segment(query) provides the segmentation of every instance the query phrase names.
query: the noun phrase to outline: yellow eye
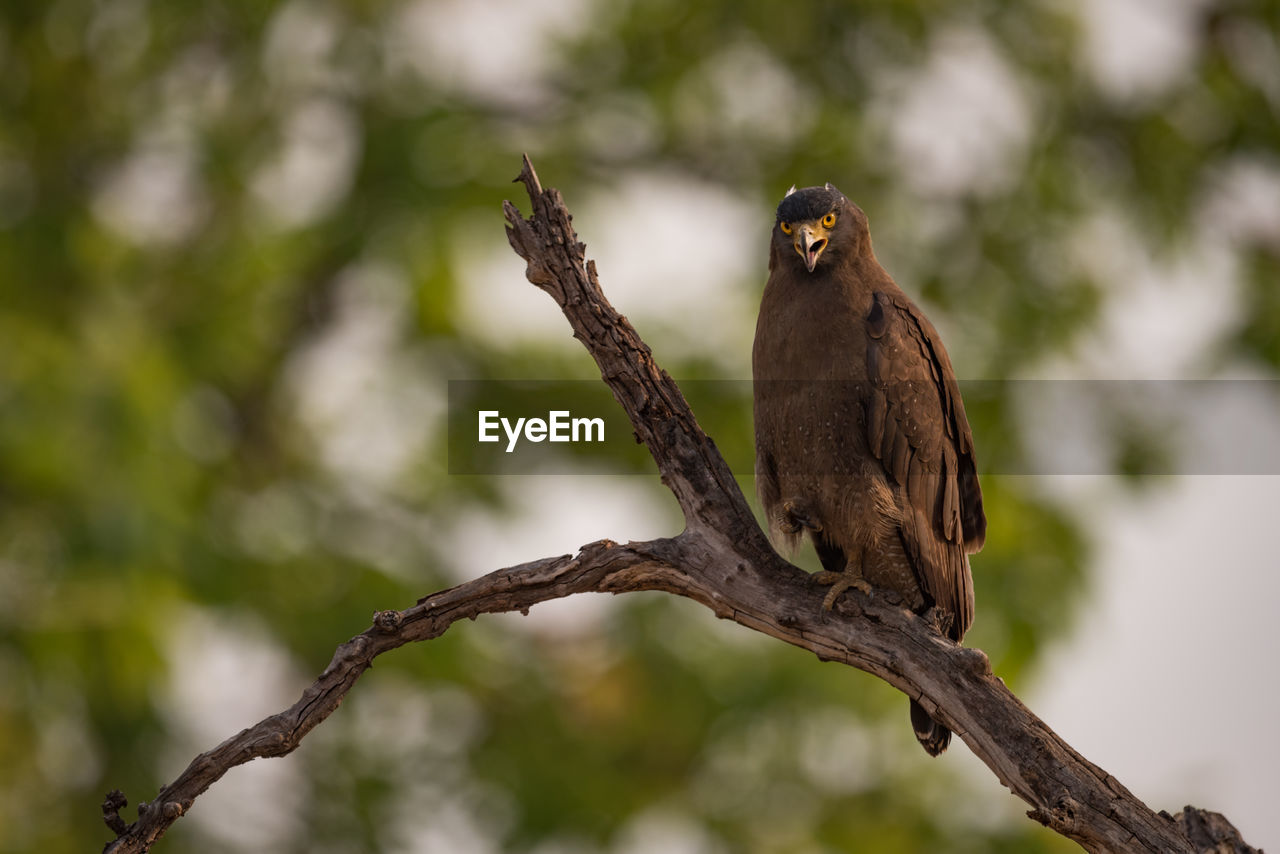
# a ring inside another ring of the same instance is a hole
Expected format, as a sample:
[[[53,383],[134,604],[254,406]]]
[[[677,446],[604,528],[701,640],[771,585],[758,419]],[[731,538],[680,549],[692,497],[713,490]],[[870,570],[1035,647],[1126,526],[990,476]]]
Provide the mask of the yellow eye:
[[[784,221],[780,223],[780,227],[783,233],[789,235],[791,234],[793,230],[791,224]]]
[[[822,219],[822,225],[827,228],[830,228],[834,226],[836,220],[836,216],[835,212],[830,212]]]

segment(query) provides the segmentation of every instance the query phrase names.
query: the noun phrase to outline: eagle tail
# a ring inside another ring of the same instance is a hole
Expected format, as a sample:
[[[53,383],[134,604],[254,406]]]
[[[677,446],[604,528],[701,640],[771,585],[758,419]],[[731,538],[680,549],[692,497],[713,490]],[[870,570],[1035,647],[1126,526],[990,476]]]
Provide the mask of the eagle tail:
[[[949,745],[951,738],[951,731],[946,727],[931,718],[928,714],[913,698],[910,702],[910,715],[913,729],[917,738],[928,754],[935,757],[941,754]]]

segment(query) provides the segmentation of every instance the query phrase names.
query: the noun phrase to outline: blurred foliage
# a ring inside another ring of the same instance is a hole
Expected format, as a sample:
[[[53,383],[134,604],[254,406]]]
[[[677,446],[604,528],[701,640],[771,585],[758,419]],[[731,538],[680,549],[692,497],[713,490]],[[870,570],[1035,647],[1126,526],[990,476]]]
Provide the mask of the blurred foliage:
[[[603,223],[585,220],[575,200],[657,170],[726,189],[759,221],[759,264],[728,289],[755,303],[773,205],[787,185],[833,181],[869,211],[881,256],[942,327],[962,376],[1019,377],[1074,346],[1097,319],[1108,294],[1079,239],[1100,215],[1116,212],[1157,255],[1173,253],[1213,221],[1212,190],[1234,175],[1274,174],[1280,142],[1276,1],[1179,4],[1188,55],[1173,75],[1117,89],[1088,71],[1086,19],[1065,4],[888,0],[793,9],[766,2],[338,2],[155,4],[140,0],[9,0],[0,12],[0,702],[0,851],[85,852],[107,840],[97,806],[110,787],[146,800],[196,753],[286,702],[373,613],[493,567],[474,565],[455,529],[489,519],[483,538],[503,539],[518,487],[503,478],[449,477],[444,422],[448,380],[591,378],[590,361],[566,339],[484,336],[464,310],[476,263],[502,256],[510,275],[482,301],[499,305],[527,286],[504,244],[499,206],[527,150],[547,183],[563,190],[588,245]],[[172,851],[1058,851],[1072,847],[1021,818],[993,778],[968,779],[952,757],[929,763],[912,742],[903,698],[875,680],[720,624],[688,603],[638,595],[608,605],[605,618],[547,633],[511,620],[484,620],[380,662],[340,711],[277,768],[286,781],[253,795],[247,771],[223,779],[159,846]],[[992,531],[974,567],[979,613],[971,638],[1015,689],[1078,601],[1088,553],[1084,532],[1022,479],[993,477],[984,484]],[[970,126],[955,180],[915,149],[913,80],[963,78],[956,55],[991,70],[1030,118]],[[1220,356],[1280,366],[1277,238],[1226,216],[1247,307],[1222,337]],[[1004,462],[1022,453],[1015,405],[998,387],[974,411],[979,453]],[[677,378],[726,380],[723,353],[668,355],[662,320],[639,322],[660,363]],[[720,406],[710,383],[696,409],[731,457],[750,455],[750,425],[739,404]],[[198,699],[277,687],[236,707],[210,722]],[[644,478],[644,496],[680,524],[656,477]],[[279,679],[251,680],[241,666],[280,660]],[[242,649],[230,671],[220,650]]]

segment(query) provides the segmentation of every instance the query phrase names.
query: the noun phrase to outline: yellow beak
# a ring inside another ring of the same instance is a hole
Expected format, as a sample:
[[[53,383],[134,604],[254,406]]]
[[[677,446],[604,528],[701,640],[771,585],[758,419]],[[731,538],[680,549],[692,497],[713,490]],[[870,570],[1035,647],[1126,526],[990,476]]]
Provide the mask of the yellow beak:
[[[803,259],[809,272],[813,272],[819,258],[827,245],[827,230],[815,222],[799,224],[796,228],[796,238],[794,242],[794,246],[797,252]]]

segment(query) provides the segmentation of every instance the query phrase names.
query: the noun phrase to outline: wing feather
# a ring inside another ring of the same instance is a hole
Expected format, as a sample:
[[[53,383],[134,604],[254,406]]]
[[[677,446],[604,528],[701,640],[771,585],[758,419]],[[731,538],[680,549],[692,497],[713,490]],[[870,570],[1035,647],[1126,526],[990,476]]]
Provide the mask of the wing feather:
[[[976,474],[973,440],[952,367],[935,329],[905,294],[876,292],[867,319],[867,362],[870,384],[866,424],[868,445],[902,493],[905,503],[902,525],[903,538],[928,596],[952,617],[951,635],[959,640],[973,620],[973,593],[967,555],[981,548],[987,526]]]

